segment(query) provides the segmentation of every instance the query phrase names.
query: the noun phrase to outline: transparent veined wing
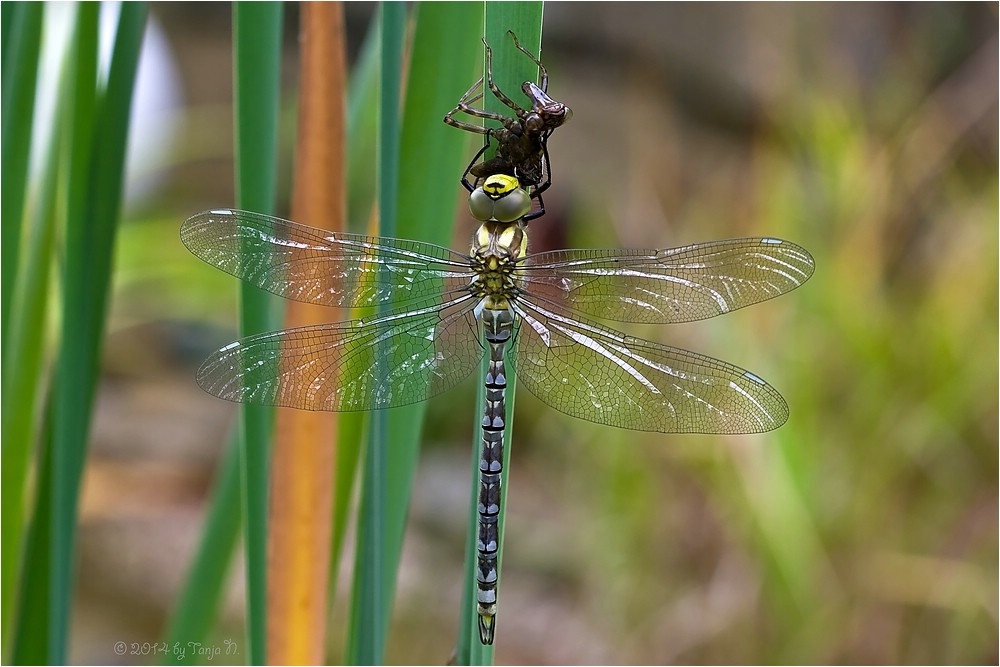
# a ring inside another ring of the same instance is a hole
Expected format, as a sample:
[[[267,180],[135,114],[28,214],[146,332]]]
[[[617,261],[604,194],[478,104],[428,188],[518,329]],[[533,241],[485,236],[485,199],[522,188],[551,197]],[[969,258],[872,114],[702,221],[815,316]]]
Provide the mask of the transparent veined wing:
[[[484,354],[473,312],[475,301],[467,295],[447,304],[429,304],[422,308],[334,324],[304,327],[251,336],[226,346],[211,355],[198,370],[197,382],[208,393],[233,402],[291,407],[310,410],[349,411],[389,408],[419,402],[454,386],[477,370]]]
[[[652,323],[677,323],[709,318],[772,298],[795,289],[809,279],[816,267],[808,251],[793,243],[773,238],[742,238],[657,250],[562,250],[529,255],[520,267],[527,299],[544,302],[560,310],[568,309],[591,316],[623,322]]]
[[[470,281],[469,259],[449,249],[426,243],[325,231],[274,217],[246,211],[220,209],[206,211],[188,219],[181,225],[181,240],[191,252],[207,263],[263,289],[286,298],[325,306],[362,308],[383,305],[402,305],[430,298],[444,298],[459,293]]]
[[[731,364],[696,353],[632,337],[588,321],[575,319],[529,302],[520,301],[514,306],[521,318],[516,336],[516,354],[514,361],[519,384],[552,407],[574,417],[621,428],[669,433],[708,433],[731,434],[764,432],[781,426],[788,418],[788,407],[778,391],[753,374]]]

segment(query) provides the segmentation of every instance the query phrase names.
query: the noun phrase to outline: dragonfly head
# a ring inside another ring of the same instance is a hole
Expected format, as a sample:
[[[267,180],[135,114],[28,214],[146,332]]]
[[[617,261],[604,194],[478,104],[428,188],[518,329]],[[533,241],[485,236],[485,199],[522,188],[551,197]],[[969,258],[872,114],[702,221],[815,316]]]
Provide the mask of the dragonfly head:
[[[522,90],[532,103],[532,109],[522,118],[525,128],[529,133],[538,134],[545,132],[550,132],[572,119],[572,110],[566,105],[550,97],[539,86],[527,80],[522,86]]]
[[[482,185],[474,190],[470,196],[469,204],[471,213],[476,219],[484,222],[495,221],[505,223],[509,223],[517,221],[529,212],[531,207],[530,197],[515,177],[504,174],[495,174],[486,178]]]

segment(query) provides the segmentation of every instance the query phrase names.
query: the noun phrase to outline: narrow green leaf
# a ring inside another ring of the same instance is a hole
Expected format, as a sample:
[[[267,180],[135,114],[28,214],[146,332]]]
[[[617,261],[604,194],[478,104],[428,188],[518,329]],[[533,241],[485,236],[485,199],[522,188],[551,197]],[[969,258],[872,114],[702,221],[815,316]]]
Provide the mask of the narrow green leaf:
[[[114,240],[120,206],[126,143],[133,89],[146,14],[146,4],[136,3],[122,6],[106,88],[98,94],[96,86],[99,5],[80,5],[75,58],[75,73],[70,140],[63,325],[53,397],[52,452],[52,500],[50,600],[48,635],[48,663],[65,663],[72,595],[77,503],[84,464],[110,284]]]
[[[354,664],[381,664],[383,660],[391,600],[391,588],[387,591],[386,582],[389,574],[386,569],[385,550],[388,529],[386,520],[387,502],[388,423],[385,411],[379,411],[371,416],[362,475],[362,482],[350,637],[347,650],[348,660]],[[380,220],[380,234],[394,237],[396,226],[396,194],[399,174],[400,100],[403,47],[406,7],[400,3],[381,3],[379,12],[380,34],[380,93],[378,105],[377,172],[377,197]],[[384,363],[385,355],[378,354],[379,363]]]
[[[74,39],[70,97],[66,99],[68,167],[65,267],[63,273],[63,320],[51,409],[48,414],[52,421],[48,429],[51,472],[51,498],[48,543],[49,589],[46,631],[46,663],[60,664],[66,663],[73,576],[73,554],[76,525],[76,503],[86,444],[96,351],[89,326],[90,315],[85,311],[91,304],[86,272],[89,267],[98,273],[97,283],[108,268],[89,263],[89,241],[87,233],[87,191],[95,100],[99,5],[79,5]]]
[[[366,35],[355,65],[350,75],[347,118],[347,172],[348,232],[364,234],[371,215],[375,194],[375,181],[374,174],[376,149],[377,115],[374,111],[378,102],[378,90],[379,38],[377,22],[373,22]]]
[[[399,188],[399,232],[401,236],[446,246],[451,244],[456,209],[455,194],[460,188],[461,176],[471,156],[467,154],[471,135],[446,125],[442,120],[445,113],[450,111],[475,77],[481,45],[475,36],[482,21],[483,4],[478,2],[453,2],[449,3],[422,3],[416,6],[416,22],[404,111]]]
[[[0,424],[3,457],[0,511],[2,515],[2,542],[4,647],[8,646],[16,592],[16,583],[21,571],[26,487],[37,436],[39,417],[37,405],[44,375],[42,360],[45,346],[46,316],[53,241],[55,233],[59,151],[58,128],[54,127],[50,135],[50,143],[36,194],[26,244],[26,257],[17,280],[11,312],[12,323],[8,330],[4,346],[9,352],[8,360],[3,364],[2,416]]]
[[[51,492],[52,480],[51,460],[49,443],[51,439],[46,436],[39,456],[37,501],[31,523],[28,527],[25,542],[26,564],[22,578],[17,584],[18,610],[12,622],[13,627],[12,664],[24,665],[45,664],[48,647],[48,622],[50,602],[50,580],[49,576],[51,552],[50,544],[52,515],[51,506],[53,496]]]
[[[373,23],[367,34],[356,64],[351,74],[348,93],[347,148],[348,230],[355,233],[365,233],[374,206],[375,184],[374,174],[377,114],[372,112],[376,108],[378,96],[379,35],[377,21]],[[352,516],[352,503],[358,466],[366,436],[370,415],[363,412],[339,414],[337,444],[335,455],[334,505],[330,570],[330,600],[334,600],[346,532]]]
[[[543,4],[539,2],[506,2],[502,3],[486,3],[484,36],[493,51],[493,77],[498,87],[514,99],[524,81],[537,81],[537,67],[514,47],[508,31],[513,31],[525,48],[536,54],[540,53]],[[493,646],[483,646],[480,641],[476,608],[476,539],[478,532],[478,515],[475,510],[479,496],[478,478],[481,437],[479,426],[485,401],[485,389],[480,382],[477,398],[477,412],[474,420],[473,449],[473,479],[470,507],[468,540],[466,550],[465,584],[462,603],[462,620],[457,645],[457,664],[493,664]],[[516,383],[516,361],[512,350],[508,350],[506,407],[507,415],[504,443],[503,479],[501,489],[501,510],[499,530],[498,576],[502,566],[506,497],[510,484],[510,458]],[[509,115],[513,112],[487,90],[483,104],[487,110]],[[502,584],[498,588],[498,625],[503,626]],[[482,70],[485,75],[485,59]]]
[[[274,2],[236,2],[233,10],[237,170],[237,198],[239,207],[264,213],[273,213],[276,189],[276,169],[278,109],[280,86],[282,4]],[[266,659],[266,574],[269,447],[273,424],[273,408],[243,405],[241,409],[243,530],[246,558],[248,663],[263,664]],[[241,335],[245,336],[271,329],[274,321],[270,311],[271,300],[264,291],[243,282],[240,287]]]
[[[19,589],[13,592],[18,609],[11,620],[13,636],[12,649],[14,663],[34,664],[47,662],[49,638],[51,634],[51,542],[53,521],[52,454],[53,403],[51,398],[46,406],[37,464],[38,481],[35,488],[31,519],[25,541],[23,572],[19,572],[13,560],[4,563],[4,568],[14,568],[14,574],[20,576],[20,581],[13,584]],[[63,204],[68,192],[65,184],[66,156],[73,126],[73,99],[79,64],[77,60],[80,29],[78,15],[73,14],[70,41],[64,54],[57,96],[62,111],[55,116],[50,156],[53,161],[45,170],[59,191],[50,193],[50,205]],[[16,477],[16,468],[27,464],[18,462],[18,457],[28,457],[26,450],[35,442],[7,443],[5,431],[4,454],[4,482],[9,474]],[[6,516],[22,498],[5,505],[4,549],[18,550],[16,544],[6,544],[7,531],[16,529],[15,519],[8,525]],[[12,381],[4,386],[5,398],[15,395],[8,391],[17,382],[27,382],[20,376],[26,368],[10,369]],[[3,494],[20,495],[16,488],[6,488]],[[17,423],[5,421],[5,428],[18,429]],[[27,324],[20,321],[18,331]],[[5,363],[4,370],[6,381],[8,369]],[[11,352],[20,348],[21,340]],[[27,333],[41,336],[39,331]],[[5,346],[13,342],[4,340]]]
[[[482,21],[482,5],[478,3],[422,3],[416,6],[417,17],[404,113],[398,202],[400,237],[450,246],[456,213],[456,191],[469,158],[469,136],[445,124],[443,118],[467,87],[464,82],[475,78],[476,57],[481,47],[475,40],[451,39],[442,41],[441,35],[474,35]],[[387,572],[393,575],[388,584],[394,592],[411,491],[417,468],[426,404],[422,403],[388,412],[388,434],[394,452],[389,462],[389,487],[393,494],[389,504],[387,551]]]
[[[3,455],[0,511],[2,515],[2,580],[0,584],[3,657],[9,656],[18,579],[21,573],[24,542],[25,491],[36,440],[35,428],[38,421],[36,405],[42,377],[42,358],[51,251],[55,224],[54,213],[58,167],[58,123],[52,130],[42,176],[36,188],[32,222],[23,251],[21,247],[23,207],[27,192],[28,156],[33,125],[33,111],[43,6],[39,3],[5,3],[3,7],[4,39],[3,49],[2,140],[2,177],[5,196],[0,200],[2,227],[0,278],[3,305],[1,314],[3,355],[0,429]],[[21,262],[21,252],[26,252],[26,261]]]
[[[0,236],[0,338],[3,342],[2,360],[5,365],[8,359],[7,350],[11,305],[19,267],[23,212],[27,184],[29,152],[32,138],[37,69],[40,47],[43,5],[39,3],[18,3],[7,3],[3,6],[4,42],[3,46],[1,111],[0,116],[0,172],[3,184],[3,196],[0,200],[0,217],[3,221]],[[3,609],[7,612],[9,598],[5,592]]]
[[[522,83],[527,80],[538,82],[538,68],[522,53],[515,48],[508,31],[513,31],[523,46],[541,59],[541,36],[543,3],[532,1],[517,1],[501,3],[486,3],[485,38],[493,49],[493,77],[496,84],[512,98],[526,102],[520,90]],[[513,112],[493,95],[488,94],[483,97],[486,110],[509,115]]]
[[[46,662],[60,664],[65,663],[73,585],[73,554],[76,535],[76,503],[84,460],[96,363],[96,340],[92,337],[91,298],[101,299],[89,286],[97,286],[106,279],[108,267],[90,263],[90,245],[100,241],[88,235],[87,196],[97,72],[97,24],[99,5],[80,5],[75,36],[72,92],[68,139],[69,155],[66,232],[66,262],[63,285],[64,294],[62,335],[53,396],[52,423],[49,429],[49,448],[52,469],[49,574],[49,604],[46,627]],[[93,284],[88,279],[88,269],[96,273]]]
[[[379,88],[380,44],[380,24],[374,20],[367,33],[359,56],[351,75],[349,88],[347,146],[348,230],[355,233],[370,233],[369,225],[375,204],[375,176]],[[332,532],[330,590],[329,599],[334,600],[346,533],[355,511],[360,515],[353,502],[359,463],[367,443],[371,414],[365,411],[339,414],[337,447],[335,452],[334,511]],[[346,651],[360,642],[360,629],[356,623],[347,623]],[[354,592],[359,588],[356,580],[353,586]]]
[[[482,3],[423,3],[415,6],[415,26],[403,112],[398,180],[393,207],[398,211],[396,232],[381,229],[383,234],[429,241],[445,245],[450,244],[452,222],[455,217],[455,189],[467,160],[468,137],[447,127],[441,120],[469,84],[455,83],[474,77],[474,66],[478,45],[472,40],[442,40],[440,35],[474,34],[481,23]],[[425,406],[419,404],[374,415],[372,419],[384,419],[385,441],[392,444],[392,455],[385,463],[388,469],[382,482],[386,485],[382,519],[376,519],[365,513],[360,525],[382,530],[381,594],[383,627],[389,622],[410,494],[415,473]],[[351,653],[351,660],[365,662],[376,658]],[[378,641],[385,646],[384,627]]]
[[[227,446],[213,489],[200,543],[182,592],[170,619],[164,639],[168,646],[179,645],[186,648],[189,642],[205,642],[216,618],[239,536],[240,496],[240,455],[238,438],[234,435]],[[197,664],[198,656],[192,651],[176,652],[167,650],[163,664]]]
[[[10,56],[13,49],[10,37],[13,31],[12,26],[16,15],[19,10],[20,2],[7,2],[0,5],[0,63],[6,62]]]

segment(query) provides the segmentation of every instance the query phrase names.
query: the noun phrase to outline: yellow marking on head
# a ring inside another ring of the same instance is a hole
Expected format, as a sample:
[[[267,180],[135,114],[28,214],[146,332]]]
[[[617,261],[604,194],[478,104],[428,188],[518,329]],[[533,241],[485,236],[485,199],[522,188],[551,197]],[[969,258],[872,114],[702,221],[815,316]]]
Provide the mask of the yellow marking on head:
[[[518,179],[512,176],[504,174],[495,174],[486,178],[481,188],[493,199],[497,199],[520,187]]]

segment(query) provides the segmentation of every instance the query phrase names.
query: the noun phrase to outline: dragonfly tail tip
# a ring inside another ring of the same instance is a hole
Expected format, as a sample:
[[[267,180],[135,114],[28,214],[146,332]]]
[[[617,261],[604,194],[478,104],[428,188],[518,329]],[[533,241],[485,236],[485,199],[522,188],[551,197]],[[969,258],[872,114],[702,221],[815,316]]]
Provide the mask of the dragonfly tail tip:
[[[496,623],[495,622],[495,616],[485,616],[481,614],[479,616],[479,627],[481,643],[484,645],[492,645],[494,640]]]

